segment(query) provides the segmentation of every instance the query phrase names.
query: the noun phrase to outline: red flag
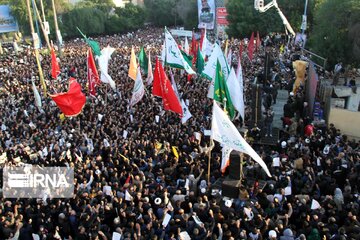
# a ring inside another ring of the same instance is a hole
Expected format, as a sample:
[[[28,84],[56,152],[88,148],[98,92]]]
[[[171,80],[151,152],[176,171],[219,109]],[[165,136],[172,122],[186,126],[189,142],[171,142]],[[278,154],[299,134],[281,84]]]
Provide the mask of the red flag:
[[[192,32],[192,36],[191,51],[191,55],[194,56],[197,54],[196,43],[196,41],[194,31]]]
[[[58,93],[50,96],[67,118],[68,117],[75,116],[81,113],[82,110],[86,102],[86,98],[84,94],[85,93],[82,93],[80,84],[77,82],[75,78],[70,78],[69,83],[69,88],[68,92],[62,93]]]
[[[174,91],[170,81],[166,75],[164,70],[162,66],[160,65],[161,85],[162,96],[164,108],[165,110],[169,110],[179,114],[181,115],[182,117],[183,113],[182,107]]]
[[[240,44],[239,55],[240,63],[242,60],[243,46],[243,42],[241,39]]]
[[[187,76],[187,81],[190,82],[191,82],[192,76],[193,75],[189,74]]]
[[[152,94],[155,96],[162,97],[161,87],[161,83],[160,66],[160,62],[156,56],[156,63],[153,75],[154,80],[153,81],[153,85]]]
[[[170,110],[181,115],[183,114],[181,105],[173,89],[170,81],[166,75],[164,70],[157,57],[156,59],[156,64],[154,72],[154,77],[152,94],[155,96],[162,97],[163,101],[164,109],[166,110]]]
[[[193,54],[192,64],[195,65],[197,60],[197,55],[198,49],[200,46],[198,42],[196,40],[194,43],[194,48],[195,54]]]
[[[250,40],[248,44],[248,55],[250,62],[252,62],[254,49],[254,33],[253,31],[250,39]]]
[[[92,52],[91,48],[88,49],[87,60],[87,77],[89,89],[89,94],[92,96],[96,96],[96,91],[95,87],[98,85],[100,85],[100,81],[98,73],[96,67]]]
[[[201,29],[201,33],[200,44],[200,50],[202,51],[203,50],[202,47],[203,42],[205,35],[205,30],[203,29]]]
[[[51,65],[52,69],[51,74],[53,78],[53,79],[57,79],[57,77],[60,73],[60,68],[58,63],[57,60],[54,49],[52,47],[51,52]]]
[[[125,183],[126,184],[130,184],[131,176],[132,175],[129,175],[126,180]]]
[[[257,31],[256,46],[256,50],[257,52],[261,44],[260,36],[259,35],[259,31]]]

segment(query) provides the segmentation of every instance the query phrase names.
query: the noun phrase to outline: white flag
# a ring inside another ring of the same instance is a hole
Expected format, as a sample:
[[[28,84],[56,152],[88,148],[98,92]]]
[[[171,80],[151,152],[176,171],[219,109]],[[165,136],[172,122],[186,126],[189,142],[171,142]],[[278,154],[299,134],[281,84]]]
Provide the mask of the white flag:
[[[125,201],[132,201],[133,199],[133,198],[128,191],[129,190],[125,190]]]
[[[319,209],[321,207],[319,203],[319,202],[314,199],[312,199],[311,208],[311,210]]]
[[[241,62],[239,57],[238,61],[238,65],[237,70],[236,77],[239,82],[240,88],[241,89],[240,92],[241,93],[240,100],[241,107],[240,108],[241,110],[239,112],[243,120],[245,119],[245,112],[244,114],[245,109],[245,105],[244,103],[245,99],[244,90],[244,86],[243,75]]]
[[[129,104],[130,107],[134,106],[137,103],[143,98],[145,91],[144,85],[142,80],[141,77],[140,67],[138,67],[137,71],[137,75],[136,80],[134,85],[133,94]]]
[[[42,106],[41,98],[39,93],[36,87],[34,82],[32,80],[32,88],[34,93],[35,103],[35,104],[39,111],[41,110]]]
[[[230,48],[229,52],[228,50],[227,58],[227,62],[229,67],[231,67],[232,63],[232,49]]]
[[[204,34],[201,45],[201,53],[204,59],[205,59],[206,55],[205,50],[207,47],[207,39],[206,34],[207,36],[206,31],[206,27],[204,30]]]
[[[211,137],[222,144],[240,152],[246,153],[256,161],[264,170],[269,177],[272,177],[265,163],[255,151],[245,140],[223,110],[219,107],[215,101],[213,103],[212,130]]]
[[[164,42],[162,46],[161,57],[162,62],[162,66],[164,66],[166,58],[166,52],[165,48],[166,42],[164,39]]]
[[[40,236],[37,234],[32,233],[32,236],[33,240],[40,240]]]
[[[227,166],[229,166],[230,162],[230,155],[233,149],[229,148],[231,147],[223,146],[222,151],[222,156],[221,169],[220,169],[222,173],[224,173]]]
[[[231,68],[230,74],[226,82],[228,88],[230,93],[231,100],[235,108],[240,114],[243,119],[244,119],[244,107],[243,94],[243,90],[238,79],[237,80],[235,72],[233,68]]]
[[[192,116],[192,115],[188,108],[183,99],[182,98],[181,103],[183,111],[182,124],[185,124],[189,118],[190,119]]]
[[[171,67],[183,69],[189,74],[196,74],[196,72],[189,65],[185,60],[180,51],[176,42],[170,33],[166,28],[165,30],[165,44],[166,60],[166,64],[170,65]]]
[[[189,54],[189,48],[190,50],[188,40],[186,36],[185,39],[184,50],[186,54]]]
[[[109,141],[105,138],[104,140],[103,138],[103,143],[106,148],[109,147],[110,147],[110,145]]]
[[[121,234],[117,232],[113,232],[112,236],[112,240],[121,240],[122,236]]]
[[[176,83],[174,79],[174,76],[172,71],[170,68],[170,72],[171,84],[173,89],[179,101],[180,101],[180,97],[178,91]]]
[[[206,64],[203,72],[202,73],[204,76],[210,80],[214,80],[215,77],[217,60],[219,60],[220,65],[221,65],[225,80],[226,79],[227,79],[229,74],[229,70],[230,70],[225,57],[219,45],[217,44],[215,44],[214,48]]]
[[[153,73],[151,61],[150,52],[149,50],[148,61],[148,67],[147,80],[146,78],[147,82],[147,85],[151,85],[153,80]]]
[[[108,73],[108,63],[111,58],[112,53],[115,51],[115,48],[113,48],[109,46],[107,46],[107,47],[101,50],[101,56],[98,56],[97,58],[99,66],[101,73],[100,79],[102,82],[110,84],[110,85],[113,90],[117,90],[116,89],[115,83],[111,77]]]
[[[205,59],[206,56],[210,56],[212,52],[214,46],[213,45],[207,38],[206,32],[206,28],[205,30],[204,36],[203,38],[201,52],[204,59]]]
[[[207,97],[213,99],[214,93],[214,86],[216,70],[216,66],[218,59],[221,66],[223,74],[225,79],[227,79],[229,75],[229,68],[225,57],[219,45],[215,44],[214,48],[208,61],[205,66],[204,70],[202,73],[203,76],[210,80],[211,80],[211,82],[209,86]]]

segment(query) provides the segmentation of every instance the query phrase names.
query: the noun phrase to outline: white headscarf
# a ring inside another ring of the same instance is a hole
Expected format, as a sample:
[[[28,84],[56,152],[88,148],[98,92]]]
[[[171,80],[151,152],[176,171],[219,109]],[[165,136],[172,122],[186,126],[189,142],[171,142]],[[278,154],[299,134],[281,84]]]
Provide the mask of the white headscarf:
[[[343,194],[340,188],[336,188],[335,190],[334,197],[334,201],[336,204],[338,209],[341,210],[342,204],[344,203],[344,199]]]

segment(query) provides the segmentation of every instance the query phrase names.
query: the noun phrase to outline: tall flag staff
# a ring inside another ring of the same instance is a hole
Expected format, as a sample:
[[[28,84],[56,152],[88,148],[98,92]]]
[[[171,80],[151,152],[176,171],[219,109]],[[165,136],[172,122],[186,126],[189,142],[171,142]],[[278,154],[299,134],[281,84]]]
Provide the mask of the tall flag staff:
[[[29,20],[30,27],[33,39],[33,44],[35,55],[39,73],[39,78],[43,89],[44,95],[45,98],[47,95],[47,89],[44,78],[40,60],[39,57],[39,55],[37,41],[39,41],[39,36],[35,33],[33,23],[32,14],[31,16],[30,0],[26,0],[28,16]]]

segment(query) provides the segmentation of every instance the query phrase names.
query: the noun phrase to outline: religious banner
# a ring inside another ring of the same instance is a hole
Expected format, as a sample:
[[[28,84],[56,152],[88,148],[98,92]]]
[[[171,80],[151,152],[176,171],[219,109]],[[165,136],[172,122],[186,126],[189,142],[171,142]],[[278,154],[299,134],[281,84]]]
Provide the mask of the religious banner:
[[[215,11],[215,4],[214,0],[198,0],[198,17],[199,21],[198,28],[214,29]]]

